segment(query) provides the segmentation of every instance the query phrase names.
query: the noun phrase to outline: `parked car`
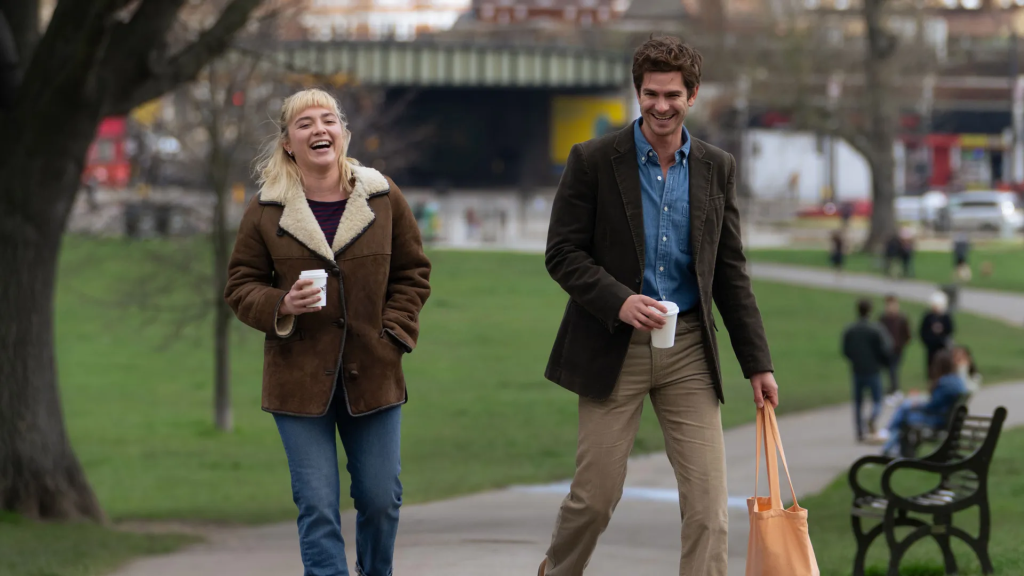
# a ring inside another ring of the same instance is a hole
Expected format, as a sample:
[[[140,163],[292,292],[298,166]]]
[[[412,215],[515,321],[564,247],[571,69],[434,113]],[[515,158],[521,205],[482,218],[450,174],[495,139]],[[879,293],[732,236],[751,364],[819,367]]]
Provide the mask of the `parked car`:
[[[930,227],[937,227],[942,213],[948,202],[946,195],[939,191],[930,191],[920,196],[900,196],[896,198],[895,203],[896,216],[899,221],[918,223]]]
[[[987,190],[963,192],[951,195],[947,209],[949,226],[954,230],[974,230],[999,231],[1008,228],[1015,231],[1024,230],[1024,208],[1017,193]]]

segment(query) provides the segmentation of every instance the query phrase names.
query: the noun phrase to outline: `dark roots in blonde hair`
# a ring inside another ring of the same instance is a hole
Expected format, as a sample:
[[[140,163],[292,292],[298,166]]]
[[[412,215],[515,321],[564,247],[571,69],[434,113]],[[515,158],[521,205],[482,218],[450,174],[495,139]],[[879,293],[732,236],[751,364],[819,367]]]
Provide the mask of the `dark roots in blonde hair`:
[[[656,37],[652,37],[636,49],[633,56],[632,73],[635,89],[639,93],[646,73],[653,72],[680,72],[688,96],[692,96],[701,81],[702,56],[694,49],[675,37],[667,36]]]

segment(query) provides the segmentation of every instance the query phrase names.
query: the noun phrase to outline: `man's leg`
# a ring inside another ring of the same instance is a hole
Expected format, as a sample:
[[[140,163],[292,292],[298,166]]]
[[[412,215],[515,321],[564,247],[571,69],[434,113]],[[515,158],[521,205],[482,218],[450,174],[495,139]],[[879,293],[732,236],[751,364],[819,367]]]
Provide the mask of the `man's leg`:
[[[881,413],[883,404],[883,385],[881,372],[872,376],[868,379],[868,383],[872,398],[872,410],[869,422],[869,431],[873,436],[876,431],[876,423],[878,418]]]
[[[651,388],[651,356],[650,333],[635,331],[622,371],[610,398],[600,401],[579,397],[579,434],[576,470],[568,496],[563,500],[556,522],[547,556],[547,569],[541,573],[551,576],[581,576],[592,554],[598,539],[605,529],[622,494],[627,462],[639,425],[644,398]]]
[[[863,430],[862,401],[863,389],[861,379],[858,375],[852,374],[853,401],[854,417],[856,438],[858,442],[863,441]]]
[[[889,394],[895,394],[900,391],[899,382],[899,374],[902,358],[902,351],[894,352],[889,366],[890,386]]]
[[[712,374],[704,352],[699,317],[695,314],[679,318],[675,344],[670,350],[654,350],[654,386],[651,392],[651,398],[665,437],[667,454],[674,470],[678,485],[682,522],[680,576],[726,576],[728,557],[728,521],[725,452],[719,402],[714,390]]]

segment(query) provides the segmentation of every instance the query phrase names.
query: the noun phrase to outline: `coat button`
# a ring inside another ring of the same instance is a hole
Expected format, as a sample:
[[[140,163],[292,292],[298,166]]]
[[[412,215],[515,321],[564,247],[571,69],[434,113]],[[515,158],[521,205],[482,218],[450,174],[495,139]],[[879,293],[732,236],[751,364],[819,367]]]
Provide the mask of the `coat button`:
[[[635,282],[639,284],[642,280],[642,277],[636,277]]]
[[[340,272],[341,271],[337,268],[331,268],[329,272],[331,275],[336,277],[339,276]]]
[[[359,374],[357,370],[350,370],[348,374],[348,377],[352,379],[358,379]]]
[[[332,325],[342,330],[345,326],[345,319],[343,318],[339,318],[339,319],[332,322]]]

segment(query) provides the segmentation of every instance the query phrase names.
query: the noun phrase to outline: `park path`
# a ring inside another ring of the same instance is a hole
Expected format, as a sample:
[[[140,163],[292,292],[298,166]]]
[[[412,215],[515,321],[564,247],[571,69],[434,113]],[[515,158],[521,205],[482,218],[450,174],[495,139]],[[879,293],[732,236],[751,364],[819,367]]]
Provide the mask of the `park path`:
[[[400,576],[533,576],[546,548],[559,503],[568,490],[567,482],[546,485],[515,487],[403,508],[394,573]],[[664,453],[631,458],[623,499],[589,566],[586,576],[667,575],[678,573],[679,519],[674,477]],[[287,522],[251,528],[207,529],[205,542],[173,554],[142,559],[126,566],[111,576],[278,576],[302,573],[294,522]],[[779,424],[798,497],[808,496],[824,489],[857,458],[879,449],[853,443],[851,407],[842,405],[779,417]],[[746,498],[753,492],[754,428],[751,423],[725,431],[730,505],[730,576],[743,575],[747,532]],[[908,300],[926,301],[936,286],[923,282],[889,280],[874,276],[847,274],[840,277],[829,271],[770,264],[751,264],[751,272],[757,278],[803,286],[865,294],[895,293]],[[968,289],[960,293],[960,309],[1021,325],[1024,321],[1024,296]],[[984,387],[972,401],[972,412],[991,413],[997,406],[1024,407],[1024,382]],[[355,556],[351,546],[354,530],[354,513],[343,514],[343,526],[349,545],[350,563]],[[1024,425],[1024,411],[1011,409],[1006,427]]]
[[[753,262],[749,266],[750,274],[756,278],[781,283],[853,293],[882,295],[892,293],[906,300],[925,302],[939,289],[935,283],[916,280],[894,279],[865,274],[836,273],[831,270],[789,265]],[[958,297],[958,308],[976,315],[996,319],[1018,326],[1024,326],[1024,294],[972,288],[961,288]]]

